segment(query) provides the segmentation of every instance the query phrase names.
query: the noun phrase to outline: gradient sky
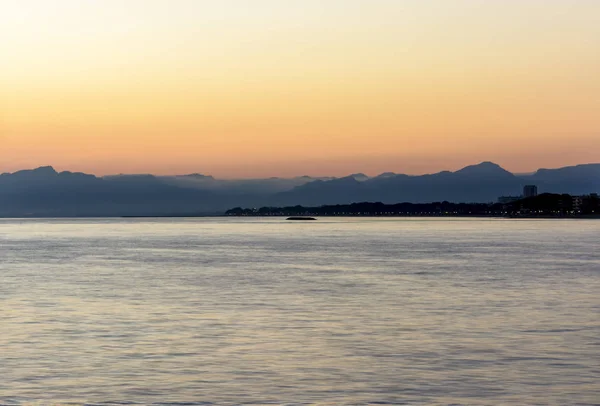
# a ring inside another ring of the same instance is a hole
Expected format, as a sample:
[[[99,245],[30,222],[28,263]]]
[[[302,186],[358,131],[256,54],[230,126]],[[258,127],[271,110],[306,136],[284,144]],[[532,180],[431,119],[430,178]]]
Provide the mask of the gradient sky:
[[[293,1],[269,0],[0,0],[0,172],[46,165],[98,174],[150,172],[160,174],[200,172],[228,178],[303,175],[341,175],[361,171],[372,175],[385,171],[428,173],[491,160],[514,172],[600,161],[600,0],[311,0]]]

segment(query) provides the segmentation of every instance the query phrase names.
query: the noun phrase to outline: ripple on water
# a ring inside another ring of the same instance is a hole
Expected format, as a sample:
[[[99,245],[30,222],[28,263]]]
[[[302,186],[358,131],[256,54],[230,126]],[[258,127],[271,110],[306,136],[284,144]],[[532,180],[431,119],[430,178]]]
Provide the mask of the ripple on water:
[[[559,222],[538,220],[508,221],[483,220],[335,219],[318,227],[291,228],[278,220],[218,219],[0,220],[0,404],[177,405],[254,404],[452,404],[485,405],[494,404],[593,405],[600,400],[600,316],[600,253],[597,249],[598,221]]]

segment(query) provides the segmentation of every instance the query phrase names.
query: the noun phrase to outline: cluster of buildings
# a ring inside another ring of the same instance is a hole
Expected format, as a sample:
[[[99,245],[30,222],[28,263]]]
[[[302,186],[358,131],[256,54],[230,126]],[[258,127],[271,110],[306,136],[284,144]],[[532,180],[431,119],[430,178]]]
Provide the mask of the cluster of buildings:
[[[574,212],[582,212],[586,206],[593,206],[593,200],[597,204],[599,197],[598,193],[592,193],[588,195],[578,196],[572,196],[572,208]]]
[[[598,213],[600,209],[600,199],[598,193],[592,193],[587,195],[572,196],[563,194],[552,204],[548,198],[544,201],[525,203],[527,202],[519,203],[519,207],[523,208],[528,207],[536,207],[540,210],[549,210],[550,206],[558,206],[553,208],[562,212],[571,214]],[[523,189],[523,194],[519,196],[502,196],[498,198],[498,204],[508,205],[514,202],[524,199],[534,197],[538,195],[538,190],[536,185],[526,185]]]

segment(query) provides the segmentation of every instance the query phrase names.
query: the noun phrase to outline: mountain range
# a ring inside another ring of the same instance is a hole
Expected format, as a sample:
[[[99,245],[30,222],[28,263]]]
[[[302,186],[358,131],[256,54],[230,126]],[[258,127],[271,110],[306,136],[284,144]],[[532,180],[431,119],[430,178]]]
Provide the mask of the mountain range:
[[[135,175],[120,175],[100,177],[88,174],[72,172],[58,172],[50,166],[0,175],[0,216],[7,217],[38,216],[132,216],[218,214],[236,206],[249,207],[269,206],[343,204],[366,201],[389,203],[407,202],[420,203],[439,201],[464,202],[493,202],[502,195],[519,195],[526,184],[536,184],[540,193],[567,193],[575,195],[587,194],[600,191],[600,164],[585,164],[554,169],[540,169],[530,174],[514,174],[491,162],[484,162],[452,172],[448,171],[416,176],[388,172],[372,177],[359,173],[343,177],[310,177],[221,180],[208,175],[194,174],[175,176]]]

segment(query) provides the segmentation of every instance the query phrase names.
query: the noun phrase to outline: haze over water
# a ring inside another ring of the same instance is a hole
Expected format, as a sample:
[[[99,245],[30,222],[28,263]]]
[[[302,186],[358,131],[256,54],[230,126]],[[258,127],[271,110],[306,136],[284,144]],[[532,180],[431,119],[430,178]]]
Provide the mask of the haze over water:
[[[588,220],[373,219],[321,219],[316,222],[287,222],[282,219],[204,218],[200,219],[0,220],[0,403],[11,405],[36,401],[85,403],[300,404],[323,402],[334,404],[483,404],[590,405],[600,403],[600,221]]]

